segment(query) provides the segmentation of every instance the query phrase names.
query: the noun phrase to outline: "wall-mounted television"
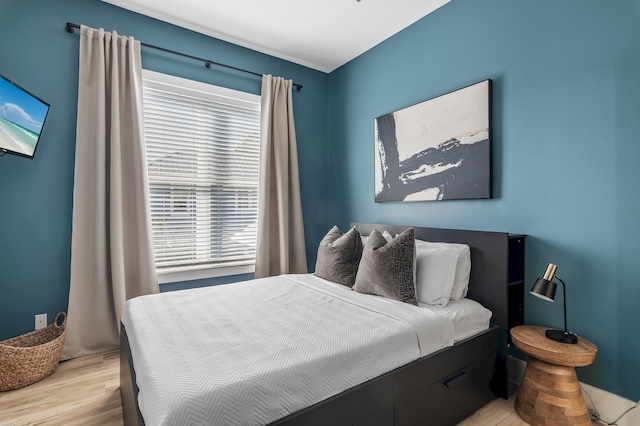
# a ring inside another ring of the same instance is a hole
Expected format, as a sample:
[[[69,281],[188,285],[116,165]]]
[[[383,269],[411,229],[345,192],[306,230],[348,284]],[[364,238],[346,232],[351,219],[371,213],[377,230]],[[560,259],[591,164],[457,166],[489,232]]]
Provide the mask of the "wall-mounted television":
[[[39,141],[43,126],[49,110],[50,105],[6,78],[0,75],[0,153],[9,153],[33,159]]]

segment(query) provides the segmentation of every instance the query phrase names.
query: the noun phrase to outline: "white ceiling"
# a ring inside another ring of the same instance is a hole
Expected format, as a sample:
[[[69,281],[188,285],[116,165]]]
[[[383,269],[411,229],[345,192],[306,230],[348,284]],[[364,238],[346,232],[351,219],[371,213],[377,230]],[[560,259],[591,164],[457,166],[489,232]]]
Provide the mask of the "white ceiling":
[[[324,72],[330,72],[445,4],[451,0],[343,0],[138,0],[102,0],[108,3],[195,31]]]

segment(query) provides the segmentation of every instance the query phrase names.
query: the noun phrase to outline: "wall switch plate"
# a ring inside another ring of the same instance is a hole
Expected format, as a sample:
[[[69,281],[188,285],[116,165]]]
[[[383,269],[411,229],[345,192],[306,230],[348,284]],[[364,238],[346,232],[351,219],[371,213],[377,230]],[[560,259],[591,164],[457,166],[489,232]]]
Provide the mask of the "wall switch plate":
[[[47,314],[45,313],[41,314],[35,315],[35,329],[37,330],[43,328],[47,326]]]

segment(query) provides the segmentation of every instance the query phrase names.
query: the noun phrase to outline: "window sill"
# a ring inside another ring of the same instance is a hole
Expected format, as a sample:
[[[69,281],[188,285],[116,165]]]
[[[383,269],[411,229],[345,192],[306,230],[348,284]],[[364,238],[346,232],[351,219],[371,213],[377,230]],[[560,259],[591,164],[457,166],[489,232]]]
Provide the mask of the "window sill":
[[[163,284],[212,278],[219,277],[253,273],[255,273],[255,266],[253,263],[248,265],[240,265],[214,268],[210,267],[197,269],[180,270],[157,272],[159,284]]]

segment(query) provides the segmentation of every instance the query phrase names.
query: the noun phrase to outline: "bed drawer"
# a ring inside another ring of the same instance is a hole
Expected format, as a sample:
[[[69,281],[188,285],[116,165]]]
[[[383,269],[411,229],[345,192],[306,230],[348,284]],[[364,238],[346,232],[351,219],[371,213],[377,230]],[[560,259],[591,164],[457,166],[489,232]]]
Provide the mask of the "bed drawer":
[[[394,406],[391,406],[386,409],[358,423],[353,426],[394,426]]]
[[[488,384],[491,380],[496,354],[495,352],[463,369],[395,404],[395,426],[409,426],[413,425],[420,426],[427,424],[442,426],[455,425],[467,416],[463,413],[473,412],[495,398],[494,394],[489,389]]]

